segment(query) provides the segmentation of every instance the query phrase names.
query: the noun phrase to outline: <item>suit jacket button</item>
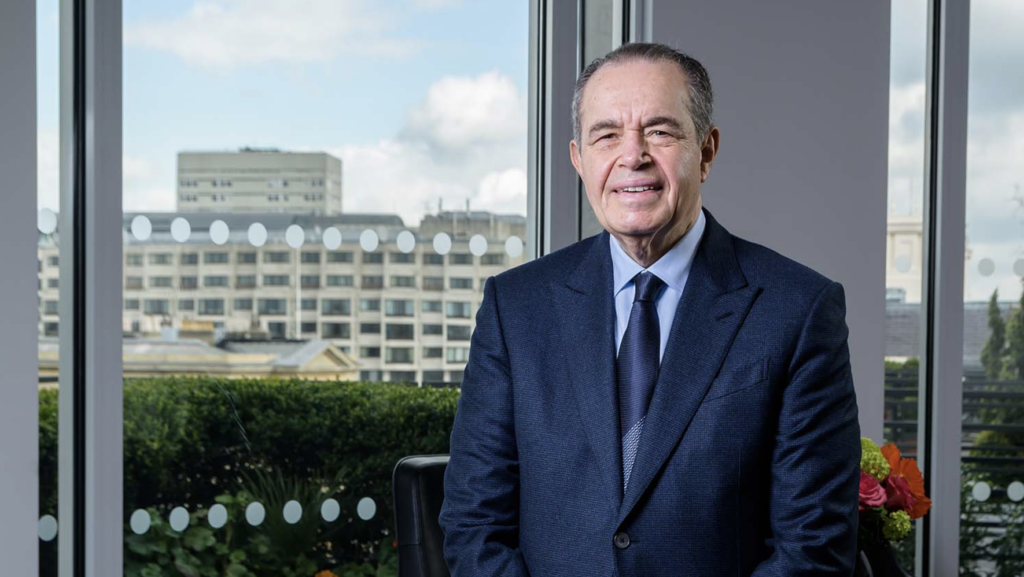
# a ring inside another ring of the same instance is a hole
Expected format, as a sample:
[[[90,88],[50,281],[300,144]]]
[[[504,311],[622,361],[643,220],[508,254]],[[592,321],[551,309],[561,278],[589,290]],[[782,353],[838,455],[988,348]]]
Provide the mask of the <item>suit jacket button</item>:
[[[620,549],[627,549],[630,545],[630,538],[627,533],[623,532],[619,532],[614,535],[613,541],[615,546]]]

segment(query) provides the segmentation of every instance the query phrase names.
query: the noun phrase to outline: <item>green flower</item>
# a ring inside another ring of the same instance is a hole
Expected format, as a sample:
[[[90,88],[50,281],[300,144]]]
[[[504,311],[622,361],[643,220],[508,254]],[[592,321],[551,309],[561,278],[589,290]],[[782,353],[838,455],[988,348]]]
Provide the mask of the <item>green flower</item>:
[[[861,438],[862,454],[860,464],[861,470],[881,482],[887,478],[890,472],[890,467],[888,462],[883,455],[879,447],[870,438]]]
[[[883,516],[883,536],[891,541],[900,541],[907,537],[911,529],[911,520],[909,514],[903,510],[899,510]]]

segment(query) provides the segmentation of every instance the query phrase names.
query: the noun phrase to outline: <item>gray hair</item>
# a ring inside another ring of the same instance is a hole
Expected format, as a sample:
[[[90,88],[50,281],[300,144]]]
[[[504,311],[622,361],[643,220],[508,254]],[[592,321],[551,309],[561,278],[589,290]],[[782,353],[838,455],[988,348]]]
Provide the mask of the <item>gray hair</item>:
[[[632,61],[655,62],[666,61],[675,62],[688,78],[690,95],[689,110],[698,138],[698,144],[704,140],[712,125],[713,95],[710,80],[706,70],[699,61],[665,44],[653,43],[630,43],[621,46],[603,57],[597,58],[588,65],[580,75],[576,82],[572,102],[573,138],[579,146],[581,139],[581,105],[584,88],[590,79],[599,69],[608,64]]]

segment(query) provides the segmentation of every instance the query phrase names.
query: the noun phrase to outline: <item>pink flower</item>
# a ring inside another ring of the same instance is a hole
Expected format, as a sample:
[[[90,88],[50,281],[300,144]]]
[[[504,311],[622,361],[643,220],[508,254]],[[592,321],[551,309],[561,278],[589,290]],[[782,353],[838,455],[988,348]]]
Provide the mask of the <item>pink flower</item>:
[[[859,499],[860,503],[859,510],[862,511],[875,507],[882,506],[886,501],[886,492],[875,478],[862,471],[861,472],[860,480]]]
[[[889,511],[900,510],[910,512],[917,502],[906,479],[905,478],[890,475],[887,479],[885,488],[886,498],[885,506]]]

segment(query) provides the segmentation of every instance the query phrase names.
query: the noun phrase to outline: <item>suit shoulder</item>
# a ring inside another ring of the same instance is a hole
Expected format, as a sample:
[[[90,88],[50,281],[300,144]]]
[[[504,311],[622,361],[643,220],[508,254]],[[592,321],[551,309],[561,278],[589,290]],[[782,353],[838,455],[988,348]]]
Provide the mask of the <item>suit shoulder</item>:
[[[763,245],[733,236],[734,248],[737,260],[749,283],[769,289],[779,289],[789,291],[793,294],[807,293],[815,295],[826,286],[831,284],[833,280],[806,265],[799,262]]]

